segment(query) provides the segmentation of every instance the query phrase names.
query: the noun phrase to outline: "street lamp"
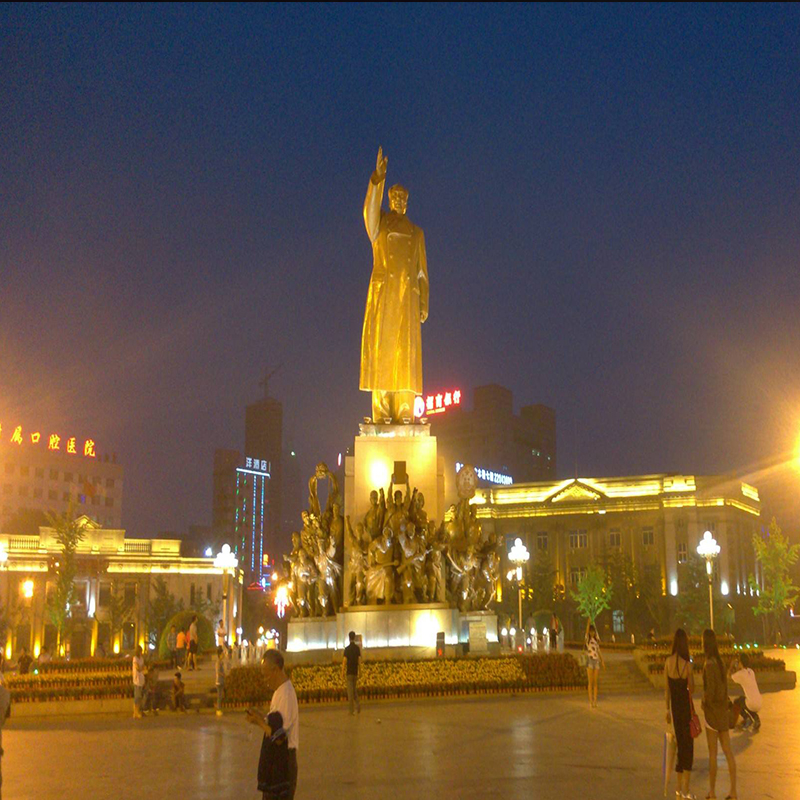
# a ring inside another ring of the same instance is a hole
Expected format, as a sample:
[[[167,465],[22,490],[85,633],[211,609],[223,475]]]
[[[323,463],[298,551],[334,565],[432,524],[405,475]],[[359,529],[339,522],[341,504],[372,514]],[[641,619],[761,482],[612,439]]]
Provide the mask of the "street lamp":
[[[721,549],[713,537],[711,532],[706,530],[697,548],[698,554],[706,560],[706,567],[708,578],[709,604],[710,610],[710,629],[714,630],[713,603],[712,581],[713,569],[713,561],[719,554]]]
[[[227,543],[222,546],[221,552],[217,554],[214,560],[214,566],[222,570],[223,578],[223,617],[225,624],[226,631],[230,631],[232,619],[231,621],[228,614],[229,608],[228,602],[230,577],[229,570],[235,570],[238,566],[238,560]]]
[[[524,628],[522,616],[522,602],[521,589],[522,567],[529,559],[531,555],[519,537],[515,539],[514,545],[509,553],[509,560],[515,565],[518,588],[518,600],[519,624],[520,628]]]

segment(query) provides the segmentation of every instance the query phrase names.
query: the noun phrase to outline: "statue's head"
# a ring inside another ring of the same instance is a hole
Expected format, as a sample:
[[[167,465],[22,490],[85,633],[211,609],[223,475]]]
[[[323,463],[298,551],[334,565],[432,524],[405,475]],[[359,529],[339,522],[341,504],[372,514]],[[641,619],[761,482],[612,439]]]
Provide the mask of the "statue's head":
[[[315,472],[315,477],[318,479],[323,479],[327,476],[329,471],[326,464],[324,462],[320,462],[316,465]]]
[[[374,490],[370,492],[370,504],[373,506],[377,506],[379,497],[378,492]]]
[[[332,506],[333,516],[337,518],[340,516],[341,508],[340,504],[336,503],[333,503]]]
[[[394,503],[399,506],[402,502],[403,496],[401,491],[396,491],[394,495]]]
[[[305,510],[304,509],[301,513],[301,518],[303,522],[304,526],[307,526],[309,522],[309,512]]]
[[[416,505],[418,509],[422,509],[424,506],[425,502],[423,493],[419,492],[417,495],[416,500]]]
[[[409,194],[407,189],[400,184],[396,184],[388,190],[389,205],[391,210],[399,214],[406,214]]]

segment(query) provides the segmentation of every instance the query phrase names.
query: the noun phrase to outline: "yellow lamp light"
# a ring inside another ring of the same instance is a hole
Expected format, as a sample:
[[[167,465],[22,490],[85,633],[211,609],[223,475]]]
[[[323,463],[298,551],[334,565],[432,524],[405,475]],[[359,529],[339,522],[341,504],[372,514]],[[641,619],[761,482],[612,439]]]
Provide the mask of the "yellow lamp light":
[[[389,484],[391,475],[391,469],[389,465],[386,461],[380,459],[376,459],[371,462],[369,474],[372,487],[378,488],[387,486]]]
[[[114,655],[118,655],[120,651],[120,643],[118,638],[116,638],[114,642],[113,649]]]
[[[26,579],[22,584],[22,593],[24,598],[29,599],[33,598],[34,587],[34,583],[32,579]]]

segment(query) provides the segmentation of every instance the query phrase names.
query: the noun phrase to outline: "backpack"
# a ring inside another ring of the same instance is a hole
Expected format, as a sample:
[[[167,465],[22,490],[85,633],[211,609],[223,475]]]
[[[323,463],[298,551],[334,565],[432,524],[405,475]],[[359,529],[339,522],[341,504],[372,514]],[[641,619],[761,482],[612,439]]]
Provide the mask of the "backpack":
[[[267,717],[271,728],[274,721],[277,725],[270,736],[264,735],[261,750],[258,767],[258,790],[273,798],[288,798],[291,793],[291,786],[289,778],[289,765],[288,738],[286,732],[283,728],[281,714],[274,712]]]

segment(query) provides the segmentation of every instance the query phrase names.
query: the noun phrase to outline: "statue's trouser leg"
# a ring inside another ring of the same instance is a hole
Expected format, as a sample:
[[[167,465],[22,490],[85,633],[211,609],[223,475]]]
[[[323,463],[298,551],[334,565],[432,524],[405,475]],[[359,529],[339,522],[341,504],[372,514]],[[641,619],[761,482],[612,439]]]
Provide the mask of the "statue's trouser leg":
[[[415,392],[403,391],[401,392],[394,392],[390,393],[391,403],[391,414],[393,422],[398,423],[402,422],[406,420],[413,422],[414,416],[413,409],[414,411]]]
[[[391,393],[386,391],[374,390],[372,393],[372,417],[373,423],[382,423],[392,419],[392,415],[391,402],[390,397]]]

